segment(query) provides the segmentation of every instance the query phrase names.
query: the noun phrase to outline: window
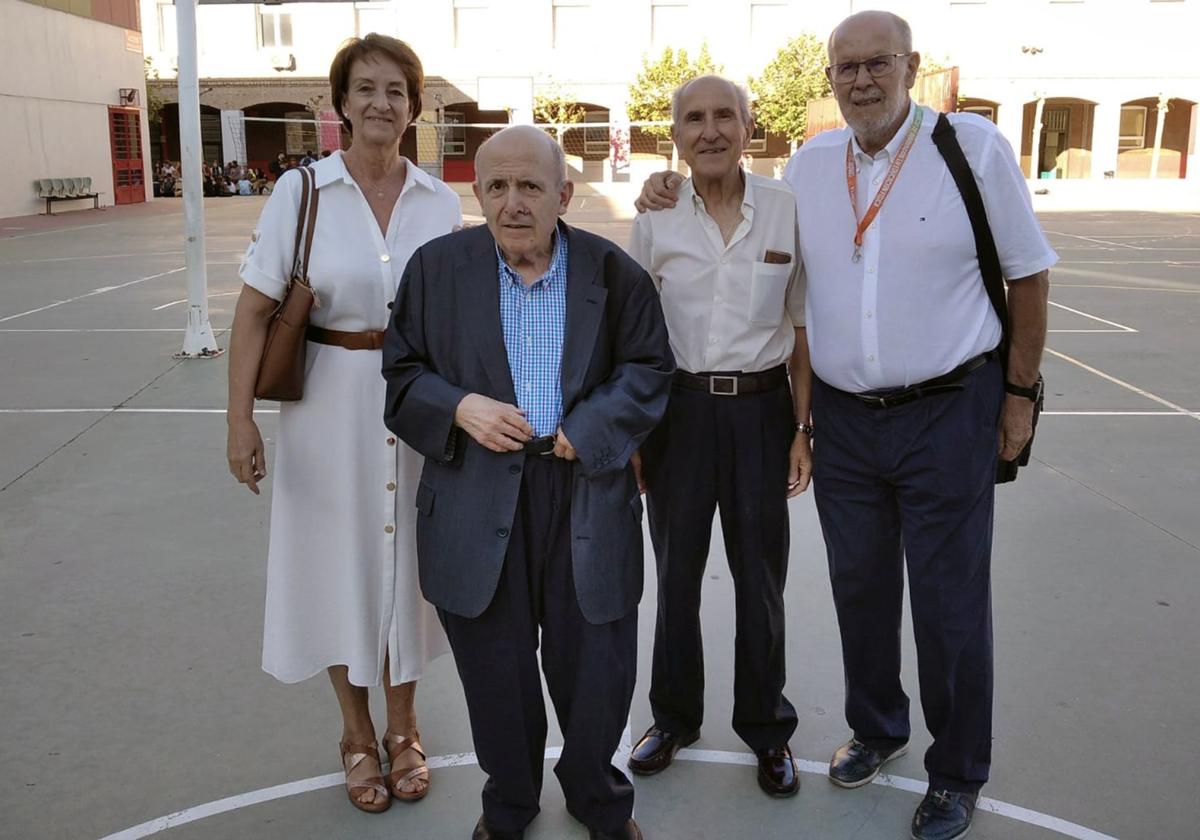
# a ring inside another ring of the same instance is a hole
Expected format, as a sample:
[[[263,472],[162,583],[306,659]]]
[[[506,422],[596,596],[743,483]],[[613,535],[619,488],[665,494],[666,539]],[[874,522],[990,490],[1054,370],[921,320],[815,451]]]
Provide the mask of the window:
[[[1146,106],[1122,106],[1120,115],[1119,142],[1118,149],[1144,149],[1147,112]]]
[[[783,43],[792,31],[794,22],[790,14],[790,7],[785,3],[752,3],[750,7],[750,48],[756,52],[771,54]]]
[[[466,152],[466,128],[462,127],[465,121],[463,114],[458,112],[444,112],[443,121],[446,125],[443,131],[442,156],[463,156]]]
[[[591,29],[591,8],[588,0],[553,0],[552,14],[553,38],[552,46],[556,49],[565,49],[575,47],[582,47],[588,44],[593,36]]]
[[[454,47],[459,48],[476,48],[484,46],[489,36],[487,21],[489,8],[484,0],[454,0]]]
[[[609,129],[608,125],[609,117],[609,111],[590,111],[585,114],[584,123],[602,123],[602,127],[584,129],[584,154],[608,154],[610,150]]]
[[[749,140],[744,151],[751,153],[766,154],[766,130],[761,126],[756,124],[754,131]]]
[[[394,36],[396,28],[393,6],[389,3],[383,2],[361,2],[355,4],[356,35],[362,37],[372,32]]]
[[[994,106],[986,105],[976,105],[962,108],[961,111],[965,113],[972,113],[977,114],[994,123],[996,122],[995,110]]]
[[[653,49],[661,50],[667,47],[687,46],[692,40],[693,26],[692,12],[684,0],[652,0],[651,11],[651,40]]]
[[[273,8],[259,7],[258,13],[259,29],[259,46],[265,49],[285,47],[289,48],[293,45],[291,12],[282,12]]]
[[[158,42],[160,51],[171,55],[178,54],[175,5],[161,2],[157,4],[157,16]]]
[[[285,141],[286,153],[290,155],[303,156],[306,152],[318,149],[317,126],[312,113],[308,111],[285,112],[284,117],[290,122],[285,123]]]

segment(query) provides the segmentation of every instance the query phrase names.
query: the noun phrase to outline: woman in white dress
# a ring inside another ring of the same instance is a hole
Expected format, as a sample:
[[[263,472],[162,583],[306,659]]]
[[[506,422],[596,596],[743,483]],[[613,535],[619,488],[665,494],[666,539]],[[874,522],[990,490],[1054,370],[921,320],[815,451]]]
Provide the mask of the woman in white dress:
[[[344,717],[341,750],[349,798],[356,807],[373,813],[387,809],[393,797],[412,801],[424,797],[430,783],[413,710],[414,688],[428,661],[446,648],[434,610],[422,599],[417,578],[413,502],[421,458],[395,439],[382,422],[384,394],[379,343],[404,266],[417,247],[462,223],[458,195],[398,154],[401,136],[420,111],[424,72],[416,55],[403,41],[373,34],[346,42],[332,63],[330,77],[334,106],[352,137],[351,146],[312,165],[320,199],[308,274],[320,304],[312,310],[303,400],[281,404],[271,516],[262,668],[287,684],[327,671]],[[240,272],[244,283],[236,308],[230,343],[227,456],[232,474],[256,494],[267,470],[261,434],[253,419],[254,386],[270,315],[284,294],[291,271],[302,179],[297,171],[283,175],[266,204]],[[388,724],[383,740],[391,766],[385,785],[366,688],[383,684]]]

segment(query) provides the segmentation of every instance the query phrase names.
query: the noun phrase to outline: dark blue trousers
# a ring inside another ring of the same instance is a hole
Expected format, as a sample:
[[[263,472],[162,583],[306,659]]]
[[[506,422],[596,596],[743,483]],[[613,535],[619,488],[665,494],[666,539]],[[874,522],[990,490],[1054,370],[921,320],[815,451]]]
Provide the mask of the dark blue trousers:
[[[933,743],[924,757],[931,787],[975,792],[987,781],[990,764],[993,681],[990,570],[998,422],[1003,398],[1001,365],[995,360],[964,377],[962,391],[936,395],[893,408],[875,410],[819,381],[814,381],[814,494],[824,536],[841,637],[846,685],[846,718],[857,739],[880,745],[906,740],[910,735],[909,701],[900,683],[902,596],[907,565],[922,706]]]
[[[700,729],[704,714],[704,668],[700,618],[701,590],[709,551],[714,513],[719,513],[735,595],[735,620],[725,631],[735,637],[733,729],[752,750],[759,751],[786,746],[797,725],[796,711],[783,693],[786,676],[784,591],[788,561],[789,533],[787,491],[788,455],[795,431],[790,388],[786,384],[768,391],[732,396],[720,396],[674,387],[666,416],[642,447],[650,530],[658,571],[657,616],[649,699],[656,726],[681,735]]]
[[[564,739],[561,755],[555,767],[570,814],[593,830],[616,833],[633,814],[634,790],[627,777],[611,761],[627,722],[636,679],[637,609],[607,624],[591,625],[580,611],[574,585],[570,545],[571,464],[554,456],[527,456],[518,505],[501,578],[493,600],[479,617],[467,618],[439,610],[462,682],[479,766],[488,777],[482,793],[483,814],[496,830],[511,833],[522,831],[539,812],[547,726],[538,661],[539,641],[542,670]]]

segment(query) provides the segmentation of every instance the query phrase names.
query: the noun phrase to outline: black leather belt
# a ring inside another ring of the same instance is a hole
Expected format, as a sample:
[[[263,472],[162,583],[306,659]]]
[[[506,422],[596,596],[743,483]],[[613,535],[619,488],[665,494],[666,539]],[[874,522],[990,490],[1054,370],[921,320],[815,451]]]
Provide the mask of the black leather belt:
[[[734,396],[771,390],[785,384],[788,378],[785,365],[779,365],[765,371],[752,373],[733,372],[729,373],[695,373],[679,370],[674,374],[674,384],[685,389],[700,391],[719,396]]]
[[[879,409],[894,407],[916,401],[928,396],[962,390],[964,387],[959,381],[968,374],[997,358],[999,354],[998,350],[993,349],[970,359],[947,373],[906,388],[892,391],[849,394],[868,408]]]
[[[529,440],[524,443],[524,450],[525,454],[534,455],[540,455],[544,456],[553,454],[556,441],[556,435],[545,435],[547,436],[536,437]]]

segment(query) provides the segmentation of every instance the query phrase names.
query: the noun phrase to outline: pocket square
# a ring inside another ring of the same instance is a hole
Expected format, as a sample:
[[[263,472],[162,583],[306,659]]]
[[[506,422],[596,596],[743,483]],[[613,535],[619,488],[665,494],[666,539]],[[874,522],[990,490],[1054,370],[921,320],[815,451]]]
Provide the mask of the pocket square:
[[[768,249],[765,253],[764,262],[768,264],[787,264],[791,262],[792,258],[791,254],[787,253]]]

